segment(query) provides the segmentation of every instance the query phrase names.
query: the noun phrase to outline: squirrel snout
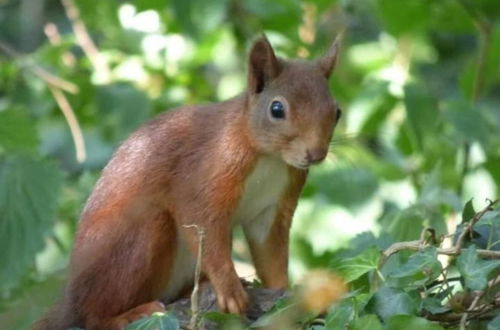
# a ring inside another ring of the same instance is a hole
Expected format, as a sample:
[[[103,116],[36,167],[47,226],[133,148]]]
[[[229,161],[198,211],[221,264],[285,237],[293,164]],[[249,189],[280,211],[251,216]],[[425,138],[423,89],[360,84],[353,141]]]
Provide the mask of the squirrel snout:
[[[328,150],[325,148],[315,148],[313,149],[308,149],[306,152],[306,159],[309,164],[315,164],[320,162],[324,160],[326,157]]]

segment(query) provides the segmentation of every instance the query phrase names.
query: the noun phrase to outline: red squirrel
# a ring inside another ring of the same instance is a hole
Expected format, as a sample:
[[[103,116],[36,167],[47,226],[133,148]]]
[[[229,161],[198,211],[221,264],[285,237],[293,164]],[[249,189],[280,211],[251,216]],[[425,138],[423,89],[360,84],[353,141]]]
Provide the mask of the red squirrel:
[[[340,110],[330,93],[328,80],[334,68],[338,52],[338,43],[334,42],[324,57],[314,61],[285,60],[277,57],[265,35],[254,42],[249,55],[248,68],[248,87],[242,94],[224,102],[206,105],[185,106],[160,114],[137,130],[121,145],[105,168],[83,210],[70,261],[68,282],[61,300],[52,311],[35,325],[35,329],[63,330],[72,327],[113,330],[122,329],[130,322],[165,309],[160,300],[172,301],[192,286],[198,245],[197,231],[185,226],[194,224],[203,229],[205,236],[202,259],[202,270],[215,289],[220,310],[233,313],[244,313],[248,302],[247,294],[237,275],[231,257],[232,228],[236,225],[242,225],[258,276],[266,288],[285,288],[288,284],[287,270],[289,231],[293,214],[310,166],[326,158],[334,128],[340,116]]]

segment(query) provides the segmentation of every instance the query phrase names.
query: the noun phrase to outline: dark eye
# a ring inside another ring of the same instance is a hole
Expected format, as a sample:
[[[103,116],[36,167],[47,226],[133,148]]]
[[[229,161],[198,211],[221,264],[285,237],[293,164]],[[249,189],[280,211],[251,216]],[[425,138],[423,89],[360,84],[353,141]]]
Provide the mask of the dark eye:
[[[285,117],[285,112],[284,105],[279,101],[273,101],[270,106],[270,111],[273,118],[282,119]]]
[[[342,110],[339,108],[337,108],[336,115],[336,122],[338,122],[342,115]]]

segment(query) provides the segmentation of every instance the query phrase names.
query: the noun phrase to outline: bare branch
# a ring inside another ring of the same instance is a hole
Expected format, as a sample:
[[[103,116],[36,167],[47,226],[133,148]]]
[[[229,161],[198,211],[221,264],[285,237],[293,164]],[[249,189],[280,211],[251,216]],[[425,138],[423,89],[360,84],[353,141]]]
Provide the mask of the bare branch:
[[[64,94],[61,90],[56,88],[49,85],[50,90],[55,100],[62,112],[67,122],[71,132],[75,147],[77,161],[81,163],[86,160],[86,156],[85,145],[83,135],[80,127],[73,110],[69,102]]]
[[[92,64],[97,73],[103,76],[107,81],[110,76],[110,71],[108,66],[89,34],[85,25],[81,19],[78,8],[73,0],[61,0],[67,16],[71,23],[74,34],[78,43]]]
[[[79,92],[78,86],[68,81],[54,75],[46,70],[40,66],[30,61],[26,61],[20,53],[15,50],[10,46],[1,41],[0,42],[0,50],[1,50],[10,57],[16,60],[20,64],[21,68],[25,68],[38,77],[44,81],[50,86],[63,90],[72,94],[75,94]]]

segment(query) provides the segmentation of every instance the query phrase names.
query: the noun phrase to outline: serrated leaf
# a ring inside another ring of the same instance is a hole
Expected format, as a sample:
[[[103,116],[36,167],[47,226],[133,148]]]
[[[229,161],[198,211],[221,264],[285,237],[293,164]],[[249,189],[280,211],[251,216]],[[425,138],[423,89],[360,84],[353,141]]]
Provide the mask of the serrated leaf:
[[[357,319],[353,322],[351,327],[348,329],[353,330],[381,330],[383,329],[379,319],[378,318],[375,314],[369,314],[361,317]]]
[[[401,289],[385,287],[376,292],[366,307],[369,312],[375,313],[385,321],[395,315],[412,315],[417,313],[419,304],[418,294],[413,296]]]
[[[473,290],[482,290],[487,286],[488,276],[491,271],[500,267],[500,260],[483,260],[478,257],[475,246],[471,245],[463,252],[460,255],[457,259],[457,267],[464,278],[466,287]]]
[[[377,269],[380,257],[380,251],[375,247],[371,247],[355,257],[342,260],[341,263],[337,269],[346,282],[351,282],[357,279],[363,275],[373,270]]]
[[[435,247],[429,247],[424,250],[413,254],[409,257],[408,261],[398,268],[393,270],[386,275],[388,283],[391,283],[391,286],[395,286],[400,288],[411,287],[418,287],[438,277],[441,273],[442,267],[437,258],[437,252]]]
[[[10,110],[6,111],[0,111],[0,152],[3,148],[8,151],[34,151],[38,143],[37,132],[35,128],[34,123],[29,117],[22,112],[17,110]]]
[[[32,159],[27,157],[12,157],[0,162],[0,240],[2,244],[0,251],[0,289],[6,290],[12,287],[23,273],[34,263],[35,254],[44,248],[44,240],[54,224],[55,214],[61,181],[61,177],[57,168],[49,163]]]
[[[178,321],[172,314],[166,313],[155,313],[148,317],[141,319],[130,324],[124,330],[179,330],[180,326]]]
[[[423,318],[409,315],[397,315],[389,319],[387,330],[399,330],[403,329],[408,330],[444,330],[440,325],[427,320]]]
[[[472,204],[473,199],[470,199],[465,205],[462,214],[462,222],[467,222],[471,220],[477,212],[474,210],[473,203]]]

